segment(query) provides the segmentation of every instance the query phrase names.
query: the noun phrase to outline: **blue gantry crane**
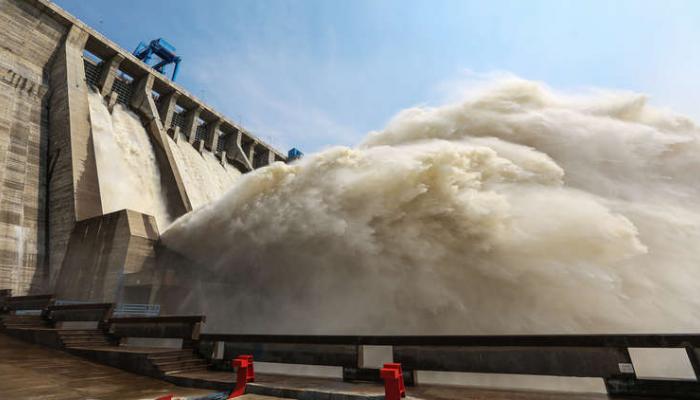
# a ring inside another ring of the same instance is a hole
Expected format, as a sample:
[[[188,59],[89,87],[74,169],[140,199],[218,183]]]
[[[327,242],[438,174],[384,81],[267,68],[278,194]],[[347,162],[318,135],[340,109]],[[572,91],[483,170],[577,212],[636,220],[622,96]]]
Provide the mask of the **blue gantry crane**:
[[[152,66],[157,71],[163,74],[166,66],[170,64],[174,64],[171,80],[175,82],[177,76],[181,59],[176,53],[176,48],[162,38],[151,40],[148,44],[141,42],[133,53],[137,58],[148,64],[153,56],[157,57],[161,60]]]
[[[303,157],[303,153],[299,150],[297,148],[293,148],[288,151],[288,161],[291,161],[302,158]]]

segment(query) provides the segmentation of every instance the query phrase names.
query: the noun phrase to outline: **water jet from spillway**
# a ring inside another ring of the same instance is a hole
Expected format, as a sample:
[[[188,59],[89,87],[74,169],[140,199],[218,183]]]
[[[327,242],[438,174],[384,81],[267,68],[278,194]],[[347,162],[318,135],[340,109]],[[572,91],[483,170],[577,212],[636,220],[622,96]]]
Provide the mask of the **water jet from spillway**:
[[[89,101],[92,133],[95,146],[95,155],[100,186],[102,206],[105,214],[124,209],[130,209],[154,216],[161,230],[173,221],[167,209],[167,202],[161,184],[161,176],[153,146],[138,116],[121,105],[116,105],[111,113],[99,93],[90,92],[88,96]]]
[[[154,216],[161,230],[166,229],[173,219],[168,210],[168,203],[161,179],[161,173],[154,146],[139,117],[118,103],[111,114],[100,94],[91,91],[89,99],[92,133],[95,144],[96,160],[101,192],[101,198],[104,214],[124,209],[130,209]],[[222,163],[209,151],[198,152],[183,136],[177,142],[168,136],[167,139],[191,204],[196,209],[220,198],[231,186],[240,175],[239,171],[227,163]]]
[[[279,162],[241,177],[221,199],[178,219],[162,236],[162,243],[228,280],[226,284],[206,278],[193,284],[193,291],[179,309],[207,313],[211,330],[265,333],[320,333],[467,334],[697,331],[700,327],[700,270],[700,207],[697,202],[700,186],[699,128],[689,118],[650,106],[643,95],[606,91],[573,96],[558,93],[542,84],[508,77],[471,92],[459,103],[433,108],[413,108],[400,112],[384,130],[370,133],[357,148],[333,147],[288,165]]]

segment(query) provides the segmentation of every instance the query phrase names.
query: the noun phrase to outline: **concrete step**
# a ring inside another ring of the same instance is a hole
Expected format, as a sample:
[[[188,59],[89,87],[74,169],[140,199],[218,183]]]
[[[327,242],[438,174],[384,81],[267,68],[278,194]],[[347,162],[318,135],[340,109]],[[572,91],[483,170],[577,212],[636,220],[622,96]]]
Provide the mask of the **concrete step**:
[[[60,336],[59,334],[60,339],[66,341],[76,341],[91,340],[98,339],[103,340],[107,340],[107,337],[103,335],[85,336]]]
[[[45,320],[40,316],[6,316],[2,318],[2,324],[34,324],[36,323],[41,324],[45,324],[49,322]]]
[[[110,341],[106,338],[102,336],[97,336],[93,337],[75,337],[77,338],[69,337],[61,337],[60,340],[65,343],[91,342],[108,342]]]
[[[152,354],[148,356],[149,360],[155,363],[160,362],[165,362],[181,360],[196,358],[199,358],[193,351],[189,350],[187,351],[174,354],[167,353],[167,354],[160,353],[156,354]]]
[[[207,369],[208,365],[209,364],[204,364],[206,365],[202,365],[186,367],[179,368],[175,370],[162,371],[165,375],[169,375],[187,372],[199,371],[203,371]]]
[[[93,335],[104,335],[103,331],[95,329],[93,330],[67,330],[63,329],[65,330],[60,330],[58,331],[59,335],[66,336],[72,336]]]
[[[50,324],[25,323],[16,323],[8,324],[6,323],[1,325],[6,329],[21,328],[46,328],[50,327]]]
[[[64,345],[66,345],[78,343],[109,343],[109,340],[108,340],[104,338],[91,338],[87,339],[77,339],[71,340],[61,339],[61,343],[62,341]]]
[[[76,335],[64,335],[60,333],[59,332],[59,336],[61,339],[70,340],[78,340],[82,339],[101,338],[105,338],[105,335],[101,333],[90,334]]]
[[[161,370],[170,370],[177,369],[181,367],[185,367],[201,365],[209,365],[206,361],[202,359],[189,359],[187,360],[181,360],[162,363],[153,363]]]
[[[76,343],[64,344],[66,349],[67,348],[81,348],[100,347],[104,347],[111,346],[111,344],[107,342],[78,342]]]
[[[18,320],[22,319],[26,320],[37,319],[42,319],[41,315],[6,315],[1,318],[4,320],[8,320],[13,319]]]

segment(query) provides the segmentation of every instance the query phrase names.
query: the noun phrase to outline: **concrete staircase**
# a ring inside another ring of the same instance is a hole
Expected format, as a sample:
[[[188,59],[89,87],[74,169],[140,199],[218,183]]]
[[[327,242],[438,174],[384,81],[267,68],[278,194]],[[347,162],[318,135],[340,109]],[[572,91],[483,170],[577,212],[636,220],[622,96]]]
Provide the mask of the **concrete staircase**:
[[[51,327],[51,322],[46,320],[42,316],[38,315],[3,315],[0,324],[4,329],[19,329],[23,328],[26,329],[49,328]]]
[[[90,330],[58,330],[57,332],[60,340],[65,348],[86,348],[97,347],[112,346],[107,336],[100,330],[96,329]]]
[[[148,358],[155,367],[164,375],[169,375],[184,372],[205,371],[210,364],[204,359],[197,355],[193,349],[179,349],[171,351],[149,354]]]

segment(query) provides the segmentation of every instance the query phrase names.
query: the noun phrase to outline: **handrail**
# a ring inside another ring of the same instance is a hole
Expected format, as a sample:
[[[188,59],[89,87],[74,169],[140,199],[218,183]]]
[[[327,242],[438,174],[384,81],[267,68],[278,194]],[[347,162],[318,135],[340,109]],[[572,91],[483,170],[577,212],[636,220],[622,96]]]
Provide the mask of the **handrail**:
[[[155,317],[159,316],[160,312],[160,305],[156,304],[125,304],[123,303],[116,306],[114,312],[115,317]]]
[[[8,297],[7,296],[6,301],[16,302],[20,301],[33,300],[45,300],[43,299],[49,300],[54,298],[54,294],[48,294],[46,295],[36,295],[16,296]]]
[[[158,316],[154,317],[116,317],[110,318],[108,322],[111,324],[114,323],[194,323],[205,322],[206,318],[205,316]]]
[[[643,347],[673,347],[700,346],[700,334],[594,334],[590,335],[576,334],[548,335],[482,335],[384,336],[321,335],[278,335],[256,334],[205,334],[200,334],[200,340],[248,343],[275,343],[320,344],[379,345],[390,346],[428,346],[493,347]]]
[[[94,309],[106,309],[112,307],[114,303],[88,303],[82,304],[77,303],[73,304],[57,304],[51,305],[47,307],[47,311],[77,310]]]

